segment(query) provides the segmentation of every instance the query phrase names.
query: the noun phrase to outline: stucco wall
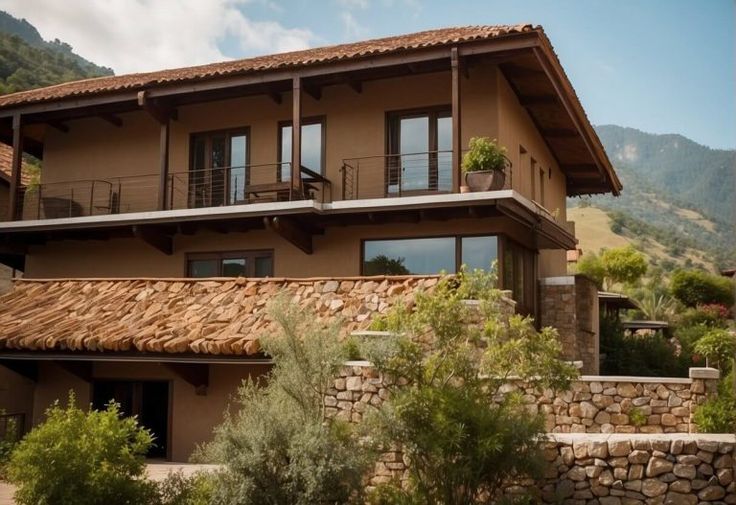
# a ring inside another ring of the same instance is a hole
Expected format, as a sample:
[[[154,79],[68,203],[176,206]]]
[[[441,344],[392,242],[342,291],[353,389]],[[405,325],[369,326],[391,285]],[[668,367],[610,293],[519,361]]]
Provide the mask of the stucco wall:
[[[104,363],[96,362],[93,368],[93,379],[156,380],[168,380],[171,386],[170,436],[171,444],[171,460],[176,461],[187,461],[195,447],[211,438],[212,429],[222,421],[222,416],[242,381],[249,376],[256,377],[266,372],[267,368],[262,365],[210,365],[209,387],[206,395],[196,395],[194,387],[160,364],[154,363]],[[90,405],[91,397],[91,385],[72,375],[55,364],[47,362],[40,362],[40,377],[35,389],[33,417],[34,424],[42,420],[45,409],[58,399],[65,403],[69,390],[74,390],[78,406]]]
[[[324,235],[316,235],[313,239],[314,254],[308,255],[272,232],[263,230],[256,230],[246,233],[219,234],[212,232],[203,232],[192,236],[176,235],[174,242],[174,255],[166,256],[138,239],[116,239],[108,241],[77,241],[49,242],[45,245],[32,247],[26,259],[26,276],[30,278],[81,277],[179,277],[184,275],[186,253],[254,249],[274,249],[274,276],[295,277],[326,276],[352,276],[360,274],[361,239],[376,239],[466,234],[505,233],[524,245],[532,246],[530,231],[505,218],[488,218],[412,223],[326,228]]]

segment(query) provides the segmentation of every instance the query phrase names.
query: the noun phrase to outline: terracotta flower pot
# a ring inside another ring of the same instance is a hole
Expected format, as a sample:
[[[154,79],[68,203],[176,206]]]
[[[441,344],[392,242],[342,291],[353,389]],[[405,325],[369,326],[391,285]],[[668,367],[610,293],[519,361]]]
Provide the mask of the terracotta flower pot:
[[[487,170],[483,171],[473,171],[465,173],[465,180],[467,185],[473,192],[486,191],[493,191],[502,189],[505,182],[505,173],[500,170]]]

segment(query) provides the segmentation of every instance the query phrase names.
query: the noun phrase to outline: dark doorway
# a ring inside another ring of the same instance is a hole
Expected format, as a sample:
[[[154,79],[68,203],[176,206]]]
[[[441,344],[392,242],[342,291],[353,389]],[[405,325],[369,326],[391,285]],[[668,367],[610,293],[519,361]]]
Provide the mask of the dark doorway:
[[[124,416],[137,416],[139,423],[150,431],[154,438],[154,443],[146,456],[154,458],[166,458],[168,447],[169,405],[169,383],[165,381],[135,381],[113,380],[94,381],[93,388],[93,409],[103,409],[112,400],[118,403]]]

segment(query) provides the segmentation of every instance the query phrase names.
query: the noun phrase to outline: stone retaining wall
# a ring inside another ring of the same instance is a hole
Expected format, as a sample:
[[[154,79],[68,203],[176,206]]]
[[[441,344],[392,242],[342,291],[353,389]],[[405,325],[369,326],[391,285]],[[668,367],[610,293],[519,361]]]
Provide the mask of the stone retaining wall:
[[[564,392],[544,391],[540,393],[519,383],[512,383],[502,388],[502,392],[507,393],[514,391],[521,393],[531,412],[545,414],[547,431],[554,433],[693,433],[698,431],[692,418],[695,408],[717,391],[718,371],[713,369],[692,368],[688,379],[629,377],[611,377],[583,376],[573,383],[571,390]],[[325,399],[328,415],[354,422],[360,422],[365,411],[371,406],[378,407],[388,395],[379,376],[368,362],[349,362],[344,369]]]
[[[736,504],[736,485],[734,481],[736,435],[688,435],[682,434],[650,435],[560,434],[550,436],[550,441],[543,444],[547,465],[544,481],[534,484],[526,482],[526,487],[514,486],[506,490],[509,495],[527,490],[530,485],[536,489],[542,502],[551,504],[578,505],[694,505],[701,503]]]

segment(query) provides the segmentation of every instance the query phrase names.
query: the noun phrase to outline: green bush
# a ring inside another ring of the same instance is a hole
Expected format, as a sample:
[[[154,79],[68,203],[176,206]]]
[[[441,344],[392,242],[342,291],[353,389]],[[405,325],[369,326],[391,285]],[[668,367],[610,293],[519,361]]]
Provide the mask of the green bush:
[[[498,145],[496,139],[492,140],[486,137],[472,137],[469,143],[469,149],[463,157],[462,167],[464,172],[491,170],[500,170],[504,168],[507,162],[506,153],[506,149]]]
[[[264,351],[274,360],[274,367],[264,381],[248,380],[241,388],[238,399],[241,407],[237,412],[227,415],[223,424],[215,429],[215,439],[199,451],[197,460],[223,464],[225,469],[215,474],[214,504],[282,505],[345,504],[358,499],[363,491],[363,478],[374,456],[363,445],[349,423],[328,416],[324,399],[348,356],[346,347],[339,342],[339,325],[323,326],[313,314],[302,310],[282,296],[268,306],[271,316],[281,327],[278,333],[262,340]]]
[[[212,502],[215,486],[215,480],[213,475],[205,472],[199,472],[187,477],[181,471],[170,473],[167,478],[157,484],[158,497],[156,503],[151,505],[208,505]]]
[[[707,433],[736,433],[736,395],[733,389],[733,370],[731,374],[721,379],[718,390],[718,396],[709,398],[708,400],[697,408],[694,414],[694,420],[698,427],[699,431]]]
[[[673,296],[688,307],[695,307],[700,304],[720,304],[730,307],[734,305],[734,286],[733,281],[725,277],[719,276],[698,270],[678,270],[672,275],[670,287]]]
[[[10,459],[11,454],[18,442],[17,437],[19,431],[19,427],[15,425],[15,420],[9,419],[6,426],[4,437],[0,439],[0,480],[4,480],[6,477],[6,473],[7,465]],[[0,414],[5,414],[4,410],[0,409]]]
[[[727,330],[718,328],[714,328],[706,332],[694,345],[694,351],[707,359],[708,366],[713,366],[719,368],[725,374],[730,368],[731,360],[736,354],[736,335]]]
[[[21,505],[56,504],[95,505],[104,504],[146,504],[155,499],[155,486],[144,478],[145,462],[144,457],[152,442],[151,434],[139,426],[134,418],[122,418],[118,406],[112,403],[103,411],[84,411],[75,406],[73,393],[69,395],[67,407],[63,409],[57,402],[46,411],[46,420],[28,433],[13,452],[8,467],[9,480],[18,487],[14,499]]]
[[[373,439],[380,441],[386,451],[399,446],[410,463],[406,485],[396,482],[379,487],[369,502],[378,505],[445,505],[490,503],[488,497],[495,497],[504,482],[536,475],[543,462],[539,453],[538,437],[544,430],[543,416],[530,414],[518,395],[509,394],[497,405],[488,400],[502,395],[502,388],[512,374],[535,388],[565,389],[576,374],[572,367],[559,359],[561,348],[556,332],[548,328],[538,332],[529,318],[503,315],[499,301],[500,293],[497,289],[477,289],[492,284],[493,274],[475,270],[455,279],[443,279],[431,293],[417,295],[414,308],[396,304],[384,320],[383,325],[395,337],[366,343],[366,355],[383,377],[402,379],[387,381],[391,399],[365,420]],[[463,302],[472,295],[479,298],[479,304],[472,309]],[[468,320],[478,321],[478,325],[467,325]]]

